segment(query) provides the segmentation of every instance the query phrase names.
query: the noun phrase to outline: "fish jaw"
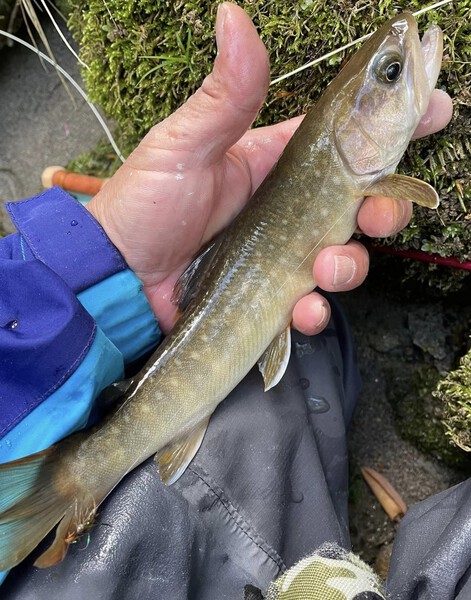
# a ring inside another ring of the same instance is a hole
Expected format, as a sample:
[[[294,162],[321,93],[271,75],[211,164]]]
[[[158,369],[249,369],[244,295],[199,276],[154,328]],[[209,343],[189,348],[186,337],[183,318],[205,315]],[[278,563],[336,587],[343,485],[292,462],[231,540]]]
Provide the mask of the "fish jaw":
[[[428,83],[430,95],[435,88],[438,78],[442,61],[443,49],[443,34],[440,28],[436,25],[432,25],[425,32],[421,42],[421,49],[423,57],[426,76]]]

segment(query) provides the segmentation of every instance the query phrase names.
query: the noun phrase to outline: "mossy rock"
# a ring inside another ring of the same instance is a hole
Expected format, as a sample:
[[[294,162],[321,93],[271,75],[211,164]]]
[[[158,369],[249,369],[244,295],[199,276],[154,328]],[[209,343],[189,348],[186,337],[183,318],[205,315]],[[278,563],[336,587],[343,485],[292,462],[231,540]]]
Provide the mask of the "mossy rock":
[[[215,54],[214,24],[218,2],[206,0],[178,0],[170,2],[107,0],[72,0],[71,25],[81,48],[81,57],[91,68],[82,72],[90,95],[120,127],[119,142],[126,154],[133,148],[153,124],[168,116],[194,92],[211,69]],[[419,28],[423,31],[432,23],[438,23],[444,31],[445,49],[443,65],[438,85],[449,92],[454,102],[454,118],[445,131],[411,144],[400,166],[400,170],[433,184],[439,192],[442,202],[438,211],[416,208],[411,225],[395,237],[380,243],[392,244],[403,249],[417,249],[471,261],[471,71],[471,3],[467,0],[458,0],[419,17]],[[252,18],[269,52],[273,77],[278,76],[376,29],[385,19],[401,9],[417,10],[429,4],[415,0],[352,2],[274,0],[268,3],[261,0],[240,0],[240,4]],[[410,403],[400,403],[404,427],[421,447],[452,463],[466,460],[454,451],[445,432],[443,405],[438,410],[431,394],[439,379],[439,372],[431,366],[411,375],[404,392]],[[301,113],[316,100],[350,55],[344,52],[271,88],[255,126],[271,124]],[[403,278],[424,283],[430,289],[445,295],[460,288],[469,272],[406,261]],[[100,167],[95,152],[92,171],[110,167],[110,157]]]
[[[422,365],[418,368],[409,368],[405,364],[403,372],[400,377],[396,372],[391,374],[391,380],[395,386],[389,390],[388,395],[396,416],[396,423],[401,435],[427,454],[455,468],[463,469],[467,472],[471,472],[471,456],[452,443],[444,420],[446,411],[444,403],[438,402],[434,395],[441,376],[438,370],[432,365]]]
[[[438,385],[434,395],[435,398],[441,401],[443,416],[442,420],[445,428],[446,435],[460,448],[467,452],[471,452],[471,349],[461,358],[460,365],[456,370],[450,372]]]
[[[124,0],[70,0],[73,7],[70,23],[81,49],[81,56],[91,69],[83,71],[89,94],[120,127],[119,143],[126,154],[133,148],[153,124],[168,116],[194,92],[211,69],[215,54],[214,23],[218,2],[209,0],[164,2]],[[466,260],[471,259],[471,141],[470,72],[468,66],[471,59],[471,5],[469,0],[460,0],[421,16],[418,23],[422,31],[432,22],[438,23],[445,32],[445,56],[439,84],[454,97],[455,113],[452,125],[443,133],[412,144],[401,166],[401,170],[426,180],[438,188],[443,203],[438,211],[416,210],[411,226],[387,243],[406,248],[420,249]],[[282,74],[374,30],[399,9],[421,9],[426,3],[406,0],[356,3],[348,0],[339,3],[332,0],[275,1],[245,0],[239,2],[254,21],[269,52],[273,76]],[[270,124],[304,112],[318,97],[349,55],[344,52],[271,88],[256,125]],[[468,272],[449,270],[434,277],[435,267],[413,264],[409,275],[427,280],[429,284],[446,292],[457,288]]]

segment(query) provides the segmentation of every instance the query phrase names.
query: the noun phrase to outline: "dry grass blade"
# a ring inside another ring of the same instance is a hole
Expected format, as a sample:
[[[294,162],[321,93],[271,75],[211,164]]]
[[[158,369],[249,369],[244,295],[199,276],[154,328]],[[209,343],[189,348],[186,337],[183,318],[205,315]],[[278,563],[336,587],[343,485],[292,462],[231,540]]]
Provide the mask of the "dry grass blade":
[[[406,504],[400,495],[386,478],[375,470],[368,467],[362,467],[361,471],[365,480],[384,510],[393,521],[398,522],[403,517],[407,510]]]
[[[46,35],[39,20],[31,0],[21,0],[19,1],[25,24],[30,38],[36,49],[38,49],[30,24],[31,23],[38,35],[45,48],[48,55],[55,65],[57,62],[51,48]],[[75,101],[69,87],[61,73],[57,71],[59,77],[68,95],[75,106]]]

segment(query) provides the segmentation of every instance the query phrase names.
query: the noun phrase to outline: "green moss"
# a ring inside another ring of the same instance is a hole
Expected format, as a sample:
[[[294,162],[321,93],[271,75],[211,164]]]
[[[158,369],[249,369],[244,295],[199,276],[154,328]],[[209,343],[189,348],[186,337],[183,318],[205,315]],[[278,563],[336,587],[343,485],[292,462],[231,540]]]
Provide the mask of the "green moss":
[[[90,151],[82,154],[75,158],[66,165],[67,169],[73,172],[86,174],[98,177],[108,177],[118,169],[121,163],[108,142],[103,139]]]
[[[450,438],[447,434],[447,427],[444,421],[444,409],[443,404],[437,402],[433,394],[440,380],[440,373],[433,365],[422,365],[417,369],[410,370],[404,364],[404,372],[400,377],[397,372],[391,374],[391,381],[394,381],[394,389],[389,390],[389,397],[396,415],[396,423],[402,436],[410,441],[424,452],[454,467],[470,469],[471,465],[471,460],[469,456],[450,442]]]
[[[471,349],[461,360],[459,368],[449,373],[438,385],[433,395],[441,401],[444,413],[443,419],[446,435],[460,448],[471,453]]]
[[[82,72],[90,95],[120,126],[119,143],[127,154],[153,124],[168,116],[194,92],[211,69],[215,54],[214,23],[218,1],[192,0],[157,3],[153,0],[106,0],[70,0],[74,8],[71,18],[71,25],[80,44],[82,58],[91,68]],[[436,185],[443,201],[439,211],[416,210],[411,226],[394,239],[386,241],[402,248],[417,248],[465,260],[471,258],[471,109],[470,105],[471,7],[469,0],[457,0],[451,10],[449,4],[420,17],[419,24],[423,31],[432,21],[440,24],[445,34],[445,55],[439,84],[454,97],[455,115],[451,125],[444,133],[413,143],[400,169]],[[388,17],[401,8],[418,9],[427,4],[416,0],[365,2],[323,0],[285,1],[245,0],[239,2],[253,19],[269,52],[273,76],[285,73],[375,29]],[[313,103],[347,58],[344,52],[271,88],[256,125],[270,124],[301,113]],[[456,289],[467,273],[449,270],[436,275],[435,267],[414,264],[409,269],[409,276],[426,280],[435,288]]]

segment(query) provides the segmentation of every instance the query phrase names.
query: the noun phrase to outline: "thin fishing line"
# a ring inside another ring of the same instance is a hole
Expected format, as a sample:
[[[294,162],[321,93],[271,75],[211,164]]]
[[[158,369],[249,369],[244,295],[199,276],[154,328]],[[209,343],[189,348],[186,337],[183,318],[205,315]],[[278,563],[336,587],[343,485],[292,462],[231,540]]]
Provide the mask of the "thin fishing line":
[[[38,55],[44,60],[50,64],[62,74],[73,86],[82,97],[92,111],[101,126],[112,146],[119,159],[124,163],[125,160],[114,139],[107,125],[94,105],[89,100],[86,93],[84,91],[68,72],[45,54],[27,42],[10,33],[0,29],[0,34],[26,47]]]
[[[364,41],[373,35],[373,32],[361,37],[345,45],[299,67],[294,70],[275,79],[270,82],[270,86],[274,85],[290,77],[331,57],[355,45]],[[419,16],[434,9],[449,3],[453,2],[453,0],[441,0],[441,1],[413,13],[414,16]]]

